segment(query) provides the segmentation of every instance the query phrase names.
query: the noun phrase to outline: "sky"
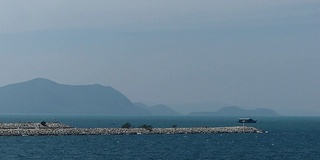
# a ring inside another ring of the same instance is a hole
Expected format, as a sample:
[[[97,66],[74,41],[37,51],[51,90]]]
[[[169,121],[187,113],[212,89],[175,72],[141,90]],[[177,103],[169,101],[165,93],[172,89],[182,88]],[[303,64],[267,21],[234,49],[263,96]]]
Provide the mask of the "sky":
[[[248,0],[178,0],[172,1],[150,0],[108,0],[57,0],[53,1],[33,0],[23,1],[19,0],[1,1],[0,12],[0,86],[26,81],[36,78],[47,78],[59,83],[76,85],[91,84],[99,84],[113,87],[121,92],[134,102],[143,102],[151,104],[160,104],[173,105],[177,104],[217,102],[249,108],[270,108],[284,115],[320,115],[320,42],[320,2],[316,0],[270,0],[266,1]]]

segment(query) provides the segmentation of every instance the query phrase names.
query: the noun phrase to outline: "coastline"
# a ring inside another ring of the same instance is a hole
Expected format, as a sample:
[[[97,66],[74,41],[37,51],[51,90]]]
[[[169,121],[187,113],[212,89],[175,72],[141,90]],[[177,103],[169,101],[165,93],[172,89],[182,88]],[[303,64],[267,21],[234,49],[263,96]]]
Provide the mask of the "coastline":
[[[77,128],[66,125],[66,124],[54,122],[55,123],[48,123],[44,126],[39,123],[23,122],[25,123],[0,123],[0,136],[52,136],[75,135],[130,135],[149,134],[147,135],[154,134],[210,134],[233,133],[263,133],[263,131],[253,127],[243,126],[221,127],[202,127],[180,128],[154,128],[150,129],[140,128]]]

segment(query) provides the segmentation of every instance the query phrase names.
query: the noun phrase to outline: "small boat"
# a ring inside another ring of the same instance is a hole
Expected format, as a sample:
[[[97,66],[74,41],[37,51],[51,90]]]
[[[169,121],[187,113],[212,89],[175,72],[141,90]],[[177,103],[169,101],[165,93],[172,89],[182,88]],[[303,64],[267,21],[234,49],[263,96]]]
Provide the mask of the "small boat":
[[[254,120],[251,118],[239,118],[238,123],[256,123],[257,121],[258,120]]]

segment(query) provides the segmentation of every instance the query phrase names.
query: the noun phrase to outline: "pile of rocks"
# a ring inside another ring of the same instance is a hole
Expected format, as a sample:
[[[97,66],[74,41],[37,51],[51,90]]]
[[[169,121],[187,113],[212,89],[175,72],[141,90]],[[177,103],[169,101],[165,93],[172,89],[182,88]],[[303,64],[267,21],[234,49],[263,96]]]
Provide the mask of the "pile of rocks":
[[[46,123],[46,126],[44,126],[39,123],[0,123],[0,136],[25,136],[58,135],[121,135],[144,134],[205,134],[228,133],[262,133],[262,131],[253,127],[242,126],[228,127],[213,127],[179,128],[154,128],[150,129],[138,128],[76,128],[60,123]]]
[[[0,123],[0,129],[43,129],[52,128],[50,129],[57,128],[74,128],[72,127],[62,123],[55,122],[45,123],[45,125],[43,125],[40,123],[24,122],[20,122],[18,123]]]

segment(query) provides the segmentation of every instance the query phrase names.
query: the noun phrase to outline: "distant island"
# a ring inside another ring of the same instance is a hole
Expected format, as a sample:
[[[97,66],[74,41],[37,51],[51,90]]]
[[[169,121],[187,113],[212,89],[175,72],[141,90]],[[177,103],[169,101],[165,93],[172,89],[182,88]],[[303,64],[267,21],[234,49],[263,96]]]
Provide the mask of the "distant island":
[[[37,78],[32,80],[0,87],[0,101],[1,113],[12,113],[35,114],[41,113],[52,114],[101,114],[124,115],[178,115],[181,114],[164,105],[158,105],[150,107],[142,104],[134,104],[123,94],[109,86],[103,86],[98,84],[90,85],[72,85],[60,84],[50,80],[42,78]]]
[[[0,87],[0,101],[1,113],[43,114],[99,114],[122,115],[169,115],[173,116],[182,114],[168,106],[161,104],[150,106],[140,103],[133,103],[122,93],[109,86],[103,86],[98,84],[88,85],[70,85],[57,83],[48,79],[41,78],[37,78],[32,80]],[[267,109],[245,110],[235,106],[231,107],[225,107],[215,112],[193,112],[188,115],[201,116],[278,116],[273,110]]]
[[[241,116],[245,117],[256,116],[279,116],[276,112],[270,109],[262,108],[255,109],[251,110],[246,110],[236,106],[228,106],[220,109],[215,112],[193,112],[188,115],[201,116]]]
[[[136,107],[144,109],[150,112],[151,115],[180,115],[182,114],[178,112],[165,105],[161,104],[156,105],[152,106],[151,107],[146,105],[142,103],[134,103],[134,107],[135,105]]]

